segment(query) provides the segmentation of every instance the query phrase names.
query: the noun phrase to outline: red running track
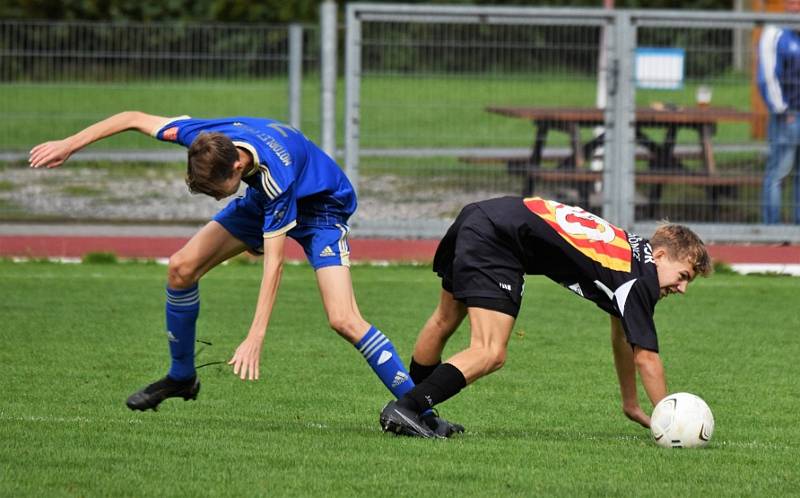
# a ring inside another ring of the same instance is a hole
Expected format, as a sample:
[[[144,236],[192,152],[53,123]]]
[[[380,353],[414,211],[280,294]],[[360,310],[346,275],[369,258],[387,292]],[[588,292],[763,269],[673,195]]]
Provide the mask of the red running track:
[[[72,236],[39,236],[5,235],[0,237],[0,257],[60,258],[79,258],[89,252],[111,252],[122,258],[166,258],[185,244],[188,238],[178,237]],[[432,260],[438,241],[428,240],[350,239],[352,261],[390,261],[407,262],[411,261],[426,262]],[[800,264],[800,245],[708,245],[712,258],[731,264],[750,263]],[[304,260],[305,256],[299,245],[291,241],[287,246],[287,260]]]

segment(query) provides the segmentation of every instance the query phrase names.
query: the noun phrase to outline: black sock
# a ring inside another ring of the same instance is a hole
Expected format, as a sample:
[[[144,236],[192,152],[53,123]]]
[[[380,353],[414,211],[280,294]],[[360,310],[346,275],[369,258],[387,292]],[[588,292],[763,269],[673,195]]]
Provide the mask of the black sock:
[[[424,381],[416,386],[398,401],[398,405],[416,412],[420,413],[454,396],[466,386],[466,379],[458,368],[448,363],[442,363]]]
[[[434,364],[429,366],[420,364],[412,357],[410,365],[409,371],[411,378],[415,385],[421,383],[431,375],[431,374],[441,363],[440,361]]]

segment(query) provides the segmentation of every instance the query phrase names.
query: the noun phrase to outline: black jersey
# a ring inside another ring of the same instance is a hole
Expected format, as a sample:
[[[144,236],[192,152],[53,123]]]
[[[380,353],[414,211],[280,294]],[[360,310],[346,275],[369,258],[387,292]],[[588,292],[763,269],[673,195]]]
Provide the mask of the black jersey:
[[[596,303],[600,308],[621,320],[628,342],[649,350],[658,351],[657,333],[653,319],[654,309],[660,294],[656,269],[651,247],[647,240],[612,225],[603,219],[580,208],[541,198],[504,197],[478,202],[478,206],[494,225],[498,235],[504,243],[509,245],[522,263],[526,274],[546,276],[577,294]]]

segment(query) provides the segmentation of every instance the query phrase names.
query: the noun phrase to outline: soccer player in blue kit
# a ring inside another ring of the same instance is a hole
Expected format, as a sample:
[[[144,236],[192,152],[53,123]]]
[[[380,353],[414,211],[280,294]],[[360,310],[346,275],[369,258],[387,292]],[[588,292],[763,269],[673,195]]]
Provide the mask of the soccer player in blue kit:
[[[166,295],[166,328],[172,362],[166,376],[130,396],[126,405],[133,410],[155,409],[166,398],[196,399],[200,386],[194,363],[195,327],[199,312],[199,279],[216,265],[247,250],[264,254],[263,274],[255,312],[248,334],[228,363],[242,380],[259,378],[261,352],[281,277],[286,236],[295,239],[302,247],[315,272],[329,324],[341,336],[356,347],[377,375],[395,397],[400,397],[414,386],[391,341],[361,316],[353,291],[349,267],[348,220],[357,207],[356,196],[351,184],[338,165],[299,131],[285,124],[269,119],[246,117],[211,119],[193,119],[187,116],[169,118],[133,111],[114,115],[64,139],[40,144],[31,150],[29,161],[31,167],[59,167],[76,151],[96,141],[127,130],[135,130],[188,148],[187,184],[192,192],[206,194],[219,200],[237,193],[242,181],[248,185],[244,196],[233,200],[169,259]],[[428,413],[425,420],[429,427],[446,436],[464,429]]]

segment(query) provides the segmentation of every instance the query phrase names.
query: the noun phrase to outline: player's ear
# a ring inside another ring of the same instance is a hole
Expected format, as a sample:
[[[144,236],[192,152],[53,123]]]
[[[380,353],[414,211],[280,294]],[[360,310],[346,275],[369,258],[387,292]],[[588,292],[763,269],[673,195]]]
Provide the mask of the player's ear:
[[[653,253],[652,253],[654,260],[659,261],[666,258],[666,259],[670,259],[668,251],[664,248],[663,247],[660,247],[653,249]]]

